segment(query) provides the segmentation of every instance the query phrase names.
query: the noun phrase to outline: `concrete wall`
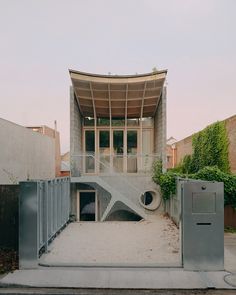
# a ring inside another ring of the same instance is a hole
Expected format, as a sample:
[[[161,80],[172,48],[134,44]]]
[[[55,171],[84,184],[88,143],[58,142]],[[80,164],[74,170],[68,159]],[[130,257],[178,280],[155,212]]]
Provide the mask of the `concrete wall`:
[[[27,125],[27,128],[40,133],[44,135],[48,136],[54,139],[55,149],[55,174],[57,177],[61,176],[60,172],[61,168],[61,158],[60,139],[60,133],[56,130],[44,125],[40,126],[32,126],[28,127]]]
[[[81,165],[82,158],[74,157],[74,155],[82,154],[83,149],[82,148],[82,117],[80,113],[79,108],[74,92],[72,85],[70,88],[70,153],[71,161],[70,159],[71,169],[71,176],[77,176],[79,172],[77,168]]]
[[[224,121],[226,125],[227,135],[228,133],[229,145],[228,149],[229,155],[229,160],[231,172],[236,173],[236,115],[224,120]],[[189,155],[193,153],[192,146],[192,135],[176,143],[176,164],[178,165],[181,161],[185,155]]]
[[[0,184],[14,184],[29,179],[40,179],[55,178],[55,150],[54,139],[36,132],[30,130],[26,128],[3,119],[0,119],[0,148],[1,146],[0,155]]]
[[[164,86],[162,93],[157,109],[156,113],[154,117],[154,153],[160,155],[162,162],[164,170],[166,169],[166,89]]]

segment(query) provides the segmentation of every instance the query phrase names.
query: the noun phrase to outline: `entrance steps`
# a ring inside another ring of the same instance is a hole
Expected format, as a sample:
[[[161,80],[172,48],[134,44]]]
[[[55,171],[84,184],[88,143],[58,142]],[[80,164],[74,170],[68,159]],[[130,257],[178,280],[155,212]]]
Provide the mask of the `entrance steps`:
[[[157,186],[151,181],[151,177],[147,175],[140,175],[130,176],[118,174],[112,174],[108,175],[97,175],[93,176],[89,175],[84,175],[80,177],[74,177],[70,180],[73,182],[87,184],[98,190],[104,190],[108,192],[111,196],[111,198],[101,217],[101,221],[104,221],[113,213],[120,210],[125,210],[138,215],[139,216],[144,219],[148,219],[148,218],[153,212],[148,210],[143,207],[140,201],[140,197],[147,191],[152,190],[158,190]]]

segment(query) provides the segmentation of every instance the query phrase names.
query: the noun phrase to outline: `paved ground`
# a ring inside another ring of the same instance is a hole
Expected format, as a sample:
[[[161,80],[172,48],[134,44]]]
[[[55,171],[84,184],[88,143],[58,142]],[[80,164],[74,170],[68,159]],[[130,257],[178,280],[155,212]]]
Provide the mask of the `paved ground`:
[[[231,272],[232,272],[236,273],[236,233],[225,233],[225,269]]]
[[[135,294],[218,294],[236,294],[236,290],[230,292],[222,291],[209,291],[208,288],[225,289],[231,289],[236,288],[236,275],[226,272],[199,272],[185,271],[180,268],[142,268],[138,269],[132,268],[75,268],[71,267],[61,268],[46,267],[35,270],[26,270],[16,271],[0,280],[1,287],[14,284],[18,285],[22,287],[27,286],[43,288],[53,287],[54,288],[84,288],[84,290],[75,289],[64,293],[61,293],[55,289],[55,293],[33,293],[36,294],[134,294],[132,290],[124,291],[123,288],[131,289],[135,288],[140,289],[148,289],[146,290],[136,290]],[[225,234],[225,267],[227,271],[236,272],[236,234]],[[16,291],[9,289],[5,292],[3,288],[0,288],[0,294],[34,294],[32,293],[19,293],[18,291],[24,289],[17,289]],[[97,290],[97,288],[119,289],[121,290]],[[173,291],[163,291],[161,289],[168,289]],[[126,236],[132,235],[132,233],[127,232]],[[182,289],[187,289],[192,290],[187,292]],[[85,288],[94,288],[92,291]],[[197,288],[199,291],[192,291]],[[41,288],[36,290],[40,292]],[[114,236],[117,234],[114,231]],[[179,289],[177,292],[175,289]]]
[[[224,289],[229,289],[233,288],[224,281],[224,276],[229,274],[223,271],[211,272],[185,271],[181,268],[177,269],[167,268],[152,268],[150,269],[144,268],[80,268],[53,268],[30,270],[20,270],[8,275],[0,281],[4,287],[5,286],[14,284],[20,286],[62,288],[87,288],[128,289],[205,289],[209,288]]]
[[[0,294],[23,295],[21,294],[29,295],[33,294],[42,295],[59,295],[63,294],[72,295],[127,295],[235,295],[235,290],[133,290],[129,289],[123,290],[118,290],[96,289],[62,289],[54,288],[56,289],[40,288],[12,288],[10,289],[0,289]]]
[[[135,264],[180,265],[180,260],[179,231],[170,219],[162,215],[157,215],[153,221],[127,222],[94,222],[72,223],[56,238],[50,246],[48,254],[42,256],[39,262],[51,265],[66,264],[76,265],[93,264]]]

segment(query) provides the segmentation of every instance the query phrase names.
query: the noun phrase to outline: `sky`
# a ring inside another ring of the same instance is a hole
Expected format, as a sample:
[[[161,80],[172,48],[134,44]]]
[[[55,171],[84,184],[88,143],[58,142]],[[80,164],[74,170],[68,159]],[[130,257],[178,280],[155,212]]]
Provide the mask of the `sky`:
[[[74,0],[0,0],[0,117],[21,125],[47,125],[53,128],[55,119],[61,136],[61,149],[63,153],[69,150],[69,88],[71,84],[68,69],[101,74],[130,74],[151,72],[154,67],[158,69],[168,69],[167,82],[167,137],[172,136],[179,140],[218,120],[222,120],[236,114],[236,0],[230,0]]]

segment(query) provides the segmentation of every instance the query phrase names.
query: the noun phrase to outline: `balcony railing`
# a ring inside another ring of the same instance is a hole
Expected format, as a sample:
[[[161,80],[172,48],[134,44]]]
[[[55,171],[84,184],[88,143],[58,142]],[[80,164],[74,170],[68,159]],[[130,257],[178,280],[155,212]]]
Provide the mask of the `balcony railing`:
[[[80,154],[71,156],[71,176],[74,177],[86,174],[109,174],[132,173],[149,173],[151,172],[154,161],[159,160],[160,156],[156,154],[143,155],[139,154],[133,155],[105,155],[103,154],[95,155],[91,153],[89,154]]]

